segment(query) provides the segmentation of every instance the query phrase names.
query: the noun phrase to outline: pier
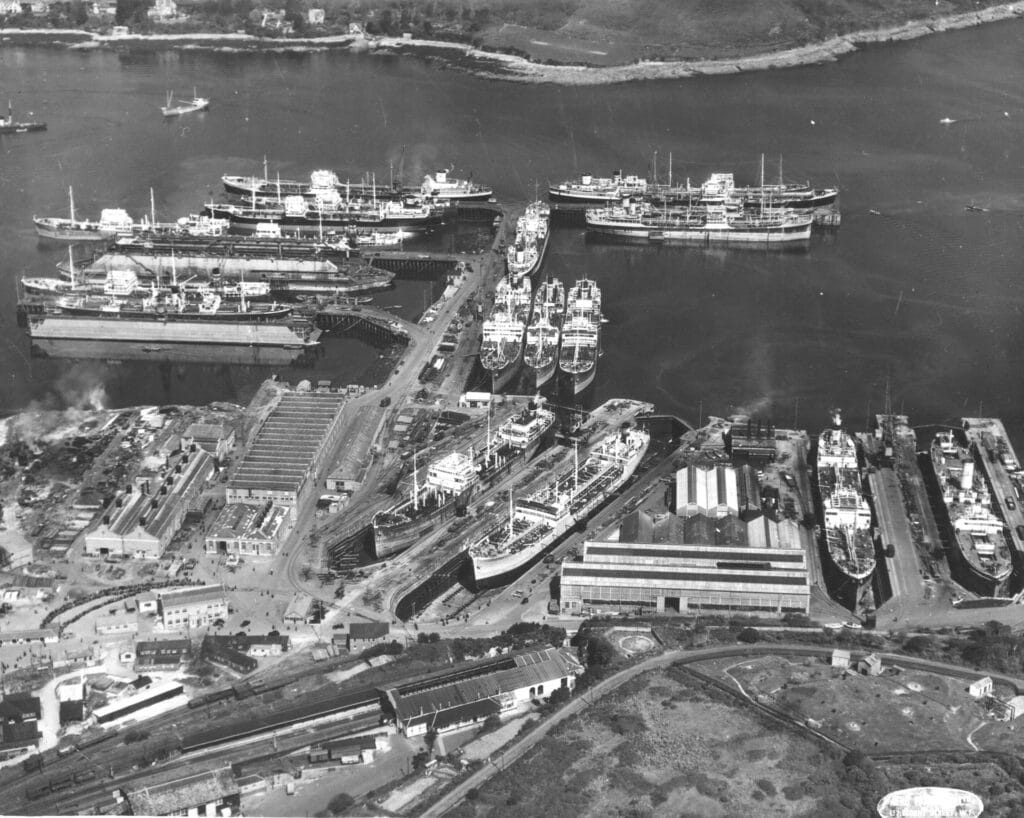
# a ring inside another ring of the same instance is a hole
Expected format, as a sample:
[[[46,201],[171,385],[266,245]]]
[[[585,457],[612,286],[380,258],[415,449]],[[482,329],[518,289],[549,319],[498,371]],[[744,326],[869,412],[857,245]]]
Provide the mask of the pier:
[[[399,278],[432,280],[454,273],[459,264],[465,263],[466,259],[465,255],[450,253],[413,253],[398,251],[376,251],[365,254],[364,259],[372,266],[395,273]]]
[[[315,308],[314,324],[322,330],[354,336],[372,343],[407,343],[426,340],[427,331],[421,326],[399,318],[387,311],[367,305],[331,304]]]

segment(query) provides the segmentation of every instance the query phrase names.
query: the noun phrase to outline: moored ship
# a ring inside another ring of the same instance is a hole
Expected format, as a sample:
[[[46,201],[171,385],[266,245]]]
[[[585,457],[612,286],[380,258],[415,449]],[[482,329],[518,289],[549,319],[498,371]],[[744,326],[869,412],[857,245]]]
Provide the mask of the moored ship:
[[[493,189],[473,183],[471,179],[467,180],[448,177],[449,170],[440,170],[431,175],[426,175],[419,190],[421,195],[429,199],[453,201],[482,201],[493,197]]]
[[[527,321],[529,317],[532,300],[531,280],[524,278],[516,285],[511,284],[507,277],[499,282],[495,292],[495,301],[490,313],[483,323],[480,356],[481,365],[491,375],[491,392],[499,392],[508,385],[518,370],[522,359]]]
[[[564,293],[560,311],[557,302],[551,302],[545,296],[545,287],[538,291],[531,324],[527,327],[524,354],[524,362],[535,374],[535,388],[538,389],[548,382],[556,370],[558,358],[561,318],[564,311]]]
[[[951,561],[955,578],[968,589],[983,596],[1001,596],[1009,594],[1011,576],[1013,568],[1009,532],[994,502],[982,468],[977,465],[975,449],[952,429],[936,434],[930,448],[930,456],[948,521],[947,538],[951,540],[955,553]]]
[[[559,354],[559,369],[572,378],[574,394],[578,394],[593,382],[596,373],[597,359],[600,351],[601,313],[601,292],[596,283],[588,279],[579,279],[569,291],[564,322],[561,329],[561,344]]]
[[[539,270],[545,255],[550,234],[550,208],[542,202],[535,202],[527,206],[524,213],[517,221],[515,238],[506,250],[506,258],[509,276],[516,280],[530,276]]]
[[[210,102],[209,98],[199,97],[194,88],[193,98],[187,99],[182,99],[175,103],[172,92],[168,92],[167,97],[166,104],[160,108],[164,117],[172,117],[194,112],[209,110]]]
[[[426,231],[442,225],[447,209],[430,204],[388,200],[345,199],[335,191],[328,191],[309,202],[302,196],[285,196],[281,205],[251,206],[211,203],[204,208],[207,215],[230,220],[233,229],[243,232],[255,232],[260,225],[276,225],[280,228],[301,233],[315,234],[352,228],[369,228],[376,230]]]
[[[725,204],[710,204],[692,208],[655,209],[648,204],[635,204],[589,209],[586,213],[587,230],[613,236],[651,241],[679,241],[683,242],[761,244],[769,247],[809,241],[813,223],[813,216],[781,208],[762,208],[756,211],[733,208]]]
[[[474,586],[479,589],[507,584],[519,576],[577,522],[586,519],[629,480],[641,462],[650,442],[649,433],[636,427],[623,431],[615,431],[602,440],[581,465],[576,463],[542,489],[516,502],[510,498],[509,518],[493,528],[469,546]]]
[[[682,206],[704,204],[731,203],[742,207],[755,208],[765,205],[793,209],[810,209],[824,207],[835,204],[839,192],[837,188],[813,188],[808,184],[764,183],[763,178],[760,185],[736,186],[733,173],[712,173],[706,181],[699,186],[691,186],[688,179],[685,185],[671,185],[657,186],[651,190],[649,198],[663,205]]]
[[[563,182],[549,187],[549,199],[554,202],[585,204],[605,204],[619,201],[626,197],[644,196],[649,188],[646,178],[633,175],[623,175],[620,169],[611,177],[596,177],[586,174],[577,179]]]
[[[821,536],[827,574],[832,573],[833,595],[855,612],[870,591],[870,581],[876,565],[875,547],[872,537],[871,511],[863,491],[856,444],[853,437],[842,428],[840,412],[836,411],[833,416],[834,425],[824,430],[818,437],[815,465],[815,475],[821,500],[822,520]]]
[[[419,537],[430,531],[433,525],[466,510],[479,476],[472,458],[458,452],[454,452],[429,465],[424,483],[420,485],[417,465],[414,456],[413,481],[409,497],[392,507],[374,515],[372,522],[375,556],[380,559],[411,546]]]

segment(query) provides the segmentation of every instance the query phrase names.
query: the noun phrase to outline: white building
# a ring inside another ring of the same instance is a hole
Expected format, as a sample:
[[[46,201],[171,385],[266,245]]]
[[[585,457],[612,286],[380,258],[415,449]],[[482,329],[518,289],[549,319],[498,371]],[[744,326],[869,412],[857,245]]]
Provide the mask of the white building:
[[[208,625],[217,619],[224,618],[228,615],[226,599],[222,585],[213,585],[161,591],[157,591],[158,609],[163,625],[167,628],[177,629],[186,628],[195,628]]]

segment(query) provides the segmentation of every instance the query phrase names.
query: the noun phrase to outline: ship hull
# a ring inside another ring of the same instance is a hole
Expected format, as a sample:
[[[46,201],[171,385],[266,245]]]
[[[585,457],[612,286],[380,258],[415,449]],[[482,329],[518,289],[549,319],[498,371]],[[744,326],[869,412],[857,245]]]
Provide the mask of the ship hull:
[[[846,570],[836,562],[823,536],[819,542],[822,564],[827,586],[832,597],[846,608],[852,611],[856,611],[866,586],[871,584],[875,569],[873,566],[870,571],[854,574]]]
[[[524,346],[523,342],[520,342],[516,355],[512,358],[503,366],[493,369],[488,367],[484,367],[491,377],[491,390],[494,394],[500,392],[510,384],[512,380],[519,370],[522,363]]]
[[[18,134],[22,133],[43,131],[47,129],[46,123],[5,123],[0,126],[0,134]]]
[[[549,228],[538,250],[537,255],[532,264],[528,265],[519,265],[512,263],[508,264],[509,274],[518,281],[525,277],[532,277],[539,272],[542,266],[550,239],[551,232]]]
[[[569,518],[558,522],[550,532],[531,546],[513,554],[496,557],[471,557],[473,585],[476,591],[505,586],[515,581],[538,562],[572,526],[573,520]]]
[[[420,538],[428,534],[440,523],[452,518],[458,513],[465,510],[472,494],[472,488],[461,494],[455,496],[429,513],[416,518],[392,525],[373,524],[373,544],[375,557],[381,559],[409,548]]]
[[[578,394],[587,388],[594,380],[596,376],[596,361],[594,365],[581,372],[576,372],[571,374],[574,394]]]
[[[75,225],[69,221],[41,219],[33,219],[37,235],[42,238],[58,241],[82,242],[87,241],[110,241],[116,238],[118,234],[113,230],[101,230],[98,225],[85,227]]]
[[[597,233],[619,237],[652,241],[676,241],[709,244],[753,244],[757,243],[771,245],[808,241],[811,234],[811,223],[783,226],[776,228],[750,228],[708,229],[695,226],[651,223],[606,221],[587,218],[587,229]]]
[[[318,235],[324,231],[343,230],[363,227],[383,231],[402,230],[416,232],[421,232],[440,227],[444,221],[444,214],[433,214],[426,216],[377,215],[369,213],[335,214],[325,215],[322,219],[309,216],[293,216],[271,213],[239,213],[232,210],[208,206],[206,210],[207,214],[216,218],[230,219],[232,230],[240,232],[255,232],[259,224],[277,224],[283,229],[310,235]]]
[[[535,379],[535,386],[538,390],[549,381],[555,373],[557,369],[557,356],[552,356],[549,361],[539,366],[529,365],[529,369],[533,372]]]
[[[63,315],[32,316],[28,328],[33,339],[70,340],[76,339],[139,342],[156,345],[168,343],[189,343],[196,344],[266,346],[294,349],[316,346],[319,333],[314,331],[308,335],[301,334],[285,323],[270,323],[210,320],[198,321],[143,319]]]

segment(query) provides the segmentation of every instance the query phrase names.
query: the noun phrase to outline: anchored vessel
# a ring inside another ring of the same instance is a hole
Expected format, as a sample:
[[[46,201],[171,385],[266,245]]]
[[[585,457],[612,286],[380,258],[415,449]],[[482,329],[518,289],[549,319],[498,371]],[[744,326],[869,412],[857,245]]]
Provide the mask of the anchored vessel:
[[[509,276],[516,280],[530,276],[540,268],[548,245],[550,220],[550,208],[542,202],[535,202],[527,206],[523,215],[517,220],[515,240],[507,249],[506,255]]]
[[[513,285],[506,276],[496,286],[494,306],[483,324],[480,354],[481,366],[491,374],[493,392],[498,392],[505,388],[517,372],[522,359],[527,322],[529,318],[533,294],[530,279],[525,277]]]
[[[732,208],[724,204],[708,204],[693,208],[675,209],[656,209],[647,204],[631,204],[586,210],[586,223],[588,230],[609,235],[653,241],[684,241],[708,243],[761,243],[772,246],[809,240],[814,217],[782,208],[763,207],[755,211]]]
[[[162,114],[166,117],[171,117],[194,112],[208,110],[211,100],[198,96],[194,88],[193,98],[189,99],[179,100],[176,105],[173,101],[173,94],[168,91],[166,105],[161,107]]]
[[[931,459],[951,529],[951,538],[961,559],[956,561],[967,570],[967,576],[960,582],[973,591],[990,597],[1008,594],[1013,565],[1008,530],[994,503],[983,470],[977,463],[977,454],[972,444],[965,445],[953,429],[936,434],[930,449]]]
[[[537,293],[531,323],[527,328],[524,355],[524,362],[534,372],[537,390],[547,383],[554,374],[557,368],[559,345],[566,304],[564,287],[559,279],[555,278],[542,284]]]
[[[561,329],[561,346],[559,356],[559,368],[572,378],[575,395],[592,383],[596,374],[596,363],[599,352],[601,321],[601,293],[596,283],[588,279],[579,279],[569,291],[564,322]]]
[[[454,201],[476,201],[487,200],[493,196],[493,189],[473,183],[471,180],[464,180],[448,177],[450,169],[437,171],[433,175],[427,174],[418,192],[425,197],[432,199]]]
[[[582,464],[576,464],[542,489],[517,502],[510,497],[509,519],[500,524],[469,546],[473,572],[473,582],[477,589],[506,584],[520,575],[575,523],[586,518],[602,503],[622,487],[633,474],[644,456],[651,438],[646,431],[634,427],[622,432],[617,431],[604,438]]]
[[[409,497],[393,507],[375,514],[372,521],[375,557],[382,558],[409,547],[422,535],[429,532],[430,526],[465,511],[477,482],[478,474],[472,458],[458,452],[454,452],[429,465],[424,483],[419,482],[418,469],[414,455],[413,482]]]
[[[549,199],[554,202],[561,202],[583,204],[605,204],[618,201],[625,197],[634,197],[646,195],[649,185],[645,178],[634,175],[623,176],[621,170],[609,177],[601,178],[586,174],[577,179],[563,182],[549,187]]]
[[[841,426],[841,415],[837,410],[833,416],[834,425],[824,430],[818,437],[815,471],[822,507],[824,552],[829,566],[838,574],[837,594],[846,605],[855,611],[862,595],[869,589],[869,582],[876,565],[875,550],[871,532],[871,512],[862,488],[855,440]]]
[[[14,120],[12,104],[9,99],[8,109],[8,113],[6,117],[0,116],[0,134],[7,134],[22,133],[46,130],[47,126],[45,122],[28,121],[22,122]]]

